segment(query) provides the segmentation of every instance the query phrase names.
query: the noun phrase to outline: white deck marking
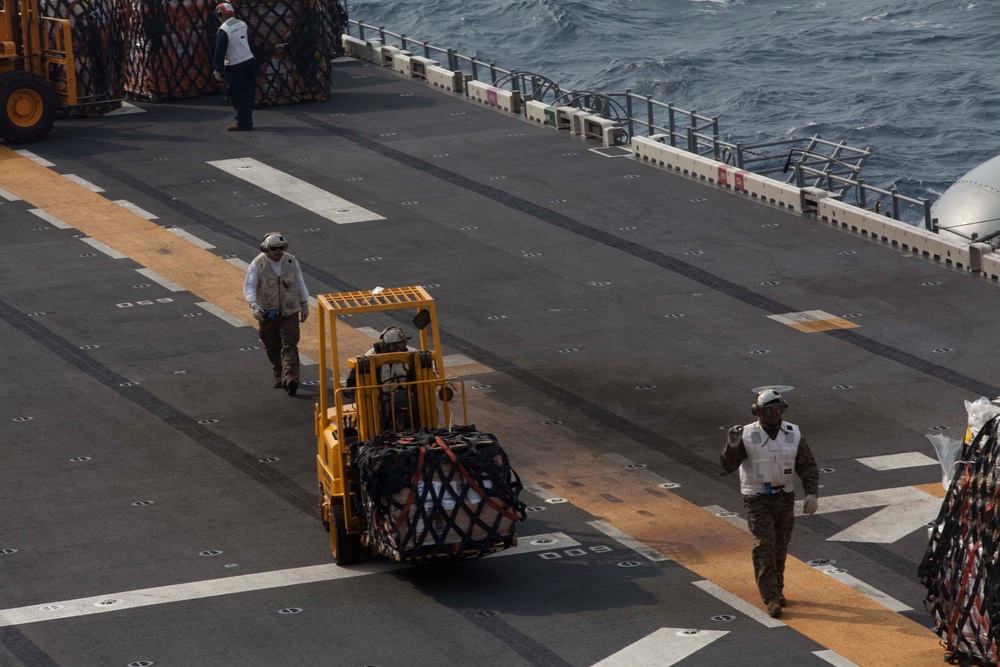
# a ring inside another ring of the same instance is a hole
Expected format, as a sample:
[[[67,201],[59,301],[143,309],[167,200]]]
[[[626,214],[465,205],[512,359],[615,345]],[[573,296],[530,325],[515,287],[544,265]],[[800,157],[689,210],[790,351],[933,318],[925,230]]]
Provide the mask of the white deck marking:
[[[139,113],[145,113],[146,110],[124,101],[123,100],[121,108],[107,112],[102,116],[106,117],[120,115],[125,115]]]
[[[244,321],[233,316],[224,310],[208,302],[199,302],[195,304],[208,312],[214,315],[220,319],[235,327],[248,327],[249,325]]]
[[[95,193],[100,193],[105,191],[104,189],[74,174],[64,174],[63,176],[67,179],[82,186]]]
[[[22,201],[20,198],[6,190],[0,189],[0,196],[8,201],[13,202],[18,201]]]
[[[386,560],[374,560],[348,567],[339,567],[332,563],[298,568],[251,574],[109,594],[0,610],[0,627],[55,620],[189,600],[213,597],[383,573],[410,567],[404,564]],[[519,537],[519,546],[488,557],[495,557],[579,546],[578,542],[561,533]],[[533,545],[529,543],[540,540],[545,544]]]
[[[442,358],[445,367],[458,366],[476,363],[474,360],[462,354],[450,354],[452,355],[447,355]]]
[[[224,260],[227,262],[244,270],[245,272],[249,267],[249,263],[245,261],[238,258],[231,258]]]
[[[662,484],[674,484],[669,480],[662,477],[648,469],[640,467],[641,468],[632,468],[630,472],[644,479],[649,483],[658,486]],[[624,468],[639,465],[625,456],[613,453],[606,453],[604,458]]]
[[[813,651],[814,655],[835,667],[860,667],[859,665],[843,657],[831,650]]]
[[[672,559],[611,525],[603,521],[595,520],[586,523],[609,537],[651,561],[655,562],[668,561]]]
[[[706,506],[701,508],[732,525],[741,529],[746,532],[749,532],[748,521],[737,513],[720,506]]]
[[[544,501],[552,499],[560,498],[560,497],[545,489],[536,483],[526,480],[522,478],[523,488]]]
[[[135,204],[127,200],[113,200],[114,203],[148,220],[153,220],[158,219],[158,217]]]
[[[935,520],[940,510],[942,500],[913,487],[894,488],[826,497],[820,496],[818,514],[827,514],[842,511],[880,507],[884,508],[827,539],[834,541],[866,542],[887,544],[895,542]],[[796,500],[796,516],[801,515],[801,502]]]
[[[89,237],[85,237],[80,239],[80,240],[114,259],[125,259],[128,257],[95,239]]]
[[[182,238],[203,249],[210,250],[217,247],[193,235],[178,227],[165,227],[166,230]]]
[[[909,452],[905,453],[858,458],[857,461],[877,471],[887,471],[905,468],[926,466],[939,465],[938,460],[930,457],[920,452]]]
[[[381,333],[381,332],[371,327],[363,326],[365,327],[358,327],[356,330],[374,339],[378,339]]]
[[[627,647],[593,665],[593,667],[668,667],[690,656],[725,635],[728,631],[716,631],[676,628],[661,628]]]
[[[209,164],[267,191],[339,224],[381,220],[385,218],[335,195],[325,191],[300,179],[268,166],[252,158],[237,158],[228,160],[210,161]]]
[[[166,288],[172,292],[182,292],[186,291],[184,288],[152,270],[147,268],[135,269],[140,274]]]
[[[29,212],[54,226],[55,227],[61,229],[73,229],[70,225],[62,221],[51,214],[36,208],[34,209],[29,209]]]
[[[41,157],[26,149],[17,149],[15,152],[24,157],[29,159],[43,167],[54,167],[55,164]]]
[[[783,622],[771,617],[767,613],[741,598],[727,591],[708,579],[691,583],[704,591],[766,627],[772,628],[786,626]],[[748,558],[751,556],[748,551]]]
[[[784,324],[800,323],[825,320],[831,320],[837,318],[833,315],[819,310],[806,311],[767,316],[768,318]]]
[[[878,603],[893,611],[899,612],[912,611],[912,608],[898,600],[854,577],[842,569],[826,565],[820,565],[813,568],[837,580]]]

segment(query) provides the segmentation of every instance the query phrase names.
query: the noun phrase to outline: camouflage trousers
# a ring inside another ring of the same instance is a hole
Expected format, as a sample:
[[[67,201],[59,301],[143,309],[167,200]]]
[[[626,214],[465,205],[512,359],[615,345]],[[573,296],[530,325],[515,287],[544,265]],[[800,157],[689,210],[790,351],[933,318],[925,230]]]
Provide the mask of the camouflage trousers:
[[[259,326],[260,339],[264,346],[268,358],[272,365],[275,380],[281,380],[284,385],[293,380],[299,384],[300,364],[298,350],[298,344],[300,337],[299,315],[296,313],[289,316],[278,316],[272,319],[265,319]]]
[[[752,554],[756,580],[761,597],[765,603],[783,596],[784,572],[788,546],[792,535],[794,523],[794,493],[779,492],[769,495],[743,497],[750,531],[754,539]]]

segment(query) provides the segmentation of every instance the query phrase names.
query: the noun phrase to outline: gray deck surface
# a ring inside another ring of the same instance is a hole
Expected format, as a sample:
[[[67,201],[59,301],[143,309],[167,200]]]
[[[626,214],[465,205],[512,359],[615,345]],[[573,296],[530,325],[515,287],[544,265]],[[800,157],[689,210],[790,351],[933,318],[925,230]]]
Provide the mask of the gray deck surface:
[[[964,400],[1000,394],[995,342],[997,284],[776,207],[634,161],[595,153],[596,144],[540,127],[362,63],[337,62],[330,101],[256,111],[253,133],[226,133],[231,110],[221,97],[140,106],[145,113],[60,122],[46,141],[23,148],[100,187],[109,200],[126,200],[214,246],[213,255],[250,261],[264,232],[280,229],[303,264],[311,293],[425,284],[437,303],[447,355],[462,354],[493,370],[465,377],[478,427],[497,433],[518,469],[520,445],[489,406],[522,416],[536,444],[554,433],[600,455],[620,455],[681,486],[673,491],[695,505],[742,512],[737,480],[718,470],[725,425],[749,422],[753,387],[788,384],[789,420],[800,425],[822,468],[823,497],[941,482],[940,465],[930,464],[880,471],[858,462],[862,457],[917,452],[935,458],[925,432],[965,435]],[[131,259],[113,259],[32,214],[30,202],[0,200],[4,260],[0,265],[0,333],[5,372],[0,392],[0,623],[8,610],[186,583],[329,564],[330,545],[315,516],[314,385],[305,385],[294,399],[270,387],[268,366],[253,327],[235,327],[195,305],[203,299],[151,282]],[[534,511],[518,531],[526,551],[425,571],[371,559],[356,570],[370,574],[0,627],[1,665],[482,665],[591,666],[663,627],[726,632],[678,665],[829,665],[813,653],[825,648],[787,627],[769,628],[691,584],[701,578],[672,561],[650,561],[588,524],[603,517],[524,492]],[[929,627],[916,570],[927,541],[923,527],[889,544],[827,540],[877,511],[870,508],[799,518],[791,553],[800,560],[833,559],[853,576],[913,609],[902,614]],[[208,161],[249,156],[377,213],[386,220],[339,225],[216,169]],[[767,317],[815,309],[848,319],[860,328],[806,334]],[[531,537],[556,533],[580,543],[573,550],[530,547]],[[380,315],[350,324],[378,329],[396,321]],[[304,367],[304,380],[316,380],[317,366]]]

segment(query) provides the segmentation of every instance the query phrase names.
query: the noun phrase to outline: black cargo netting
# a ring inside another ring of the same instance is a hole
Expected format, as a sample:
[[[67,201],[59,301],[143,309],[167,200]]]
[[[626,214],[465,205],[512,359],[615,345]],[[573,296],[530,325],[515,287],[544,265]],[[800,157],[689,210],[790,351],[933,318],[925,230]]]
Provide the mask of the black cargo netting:
[[[225,88],[212,78],[215,41],[220,23],[214,15],[215,2],[192,0],[165,2],[146,0],[127,0],[126,9],[128,24],[125,65],[125,91],[130,98],[154,102],[219,93]],[[258,72],[256,105],[277,105],[327,99],[330,83],[329,61],[333,54],[332,37],[327,17],[328,0],[305,0],[301,2],[233,2],[237,17],[247,23],[251,46]]]
[[[929,590],[925,603],[936,624],[935,630],[947,651],[945,660],[955,665],[998,665],[997,630],[1000,626],[1000,518],[997,511],[997,503],[1000,496],[1000,445],[997,432],[998,417],[986,423],[974,439],[963,447],[956,471],[931,534],[929,545],[918,570],[921,583]]]
[[[469,426],[455,429],[417,430],[384,433],[373,440],[357,444],[352,449],[362,525],[362,544],[378,554],[401,561],[418,564],[478,557],[515,545],[515,523],[525,518],[524,504],[518,498],[523,486],[495,437]]]
[[[78,105],[64,108],[59,112],[64,116],[98,115],[119,107],[123,92],[122,64],[124,56],[124,44],[125,24],[122,4],[114,0],[42,0],[41,13],[45,16],[70,20],[75,60],[76,88]]]
[[[165,2],[158,0],[125,0],[124,4],[127,23],[124,68],[124,90],[129,98],[153,102],[218,93],[221,89],[211,76],[215,37],[219,24],[214,15],[215,2],[195,1]]]

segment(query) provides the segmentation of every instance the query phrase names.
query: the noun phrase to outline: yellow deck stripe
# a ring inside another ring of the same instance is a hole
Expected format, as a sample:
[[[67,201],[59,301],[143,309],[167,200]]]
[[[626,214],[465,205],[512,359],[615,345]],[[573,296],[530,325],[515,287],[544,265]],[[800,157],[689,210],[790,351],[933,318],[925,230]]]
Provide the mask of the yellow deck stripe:
[[[54,171],[16,153],[9,148],[0,146],[0,180],[5,190],[161,275],[233,316],[253,326],[257,325],[242,295],[245,271],[179,237],[156,224],[65,178]],[[363,354],[371,345],[369,337],[338,320],[338,336],[341,349],[351,356]],[[300,352],[313,359],[318,359],[317,330],[310,319],[301,329]]]
[[[515,456],[514,467],[523,475],[669,557],[690,570],[753,604],[759,604],[750,558],[751,540],[748,534],[670,492],[649,487],[627,471],[613,467],[603,458],[554,433],[538,442],[537,425],[529,424],[512,410],[474,391],[468,400],[473,421],[497,433]],[[254,324],[242,295],[243,271],[137,215],[4,147],[0,147],[0,181],[4,189],[129,257],[242,320]],[[782,619],[788,626],[863,667],[939,665],[944,653],[932,631],[878,604],[867,597],[790,557],[786,569],[786,594],[792,602]],[[343,336],[342,350],[359,355],[370,346],[370,337],[338,321],[338,335]],[[318,358],[315,328],[302,327],[302,353]]]
[[[754,579],[751,557],[752,539],[749,534],[670,492],[651,485],[632,472],[613,465],[603,457],[579,446],[553,428],[541,441],[538,436],[538,427],[489,397],[475,393],[469,403],[473,423],[496,434],[506,448],[518,473],[665,555],[691,571],[758,607],[762,607]],[[940,665],[945,652],[930,629],[884,607],[868,597],[793,557],[787,559],[785,592],[791,603],[780,619],[791,628],[861,666],[886,667]],[[793,535],[793,546],[803,538]]]

